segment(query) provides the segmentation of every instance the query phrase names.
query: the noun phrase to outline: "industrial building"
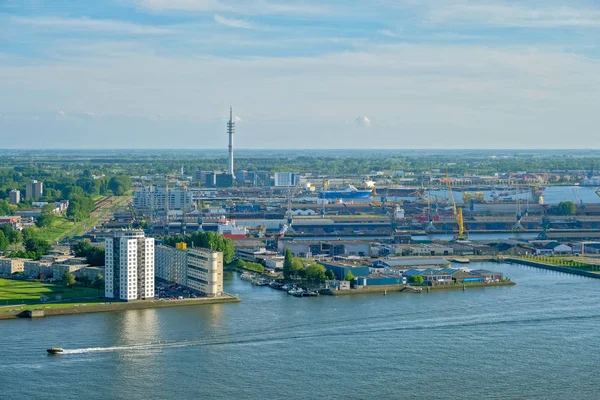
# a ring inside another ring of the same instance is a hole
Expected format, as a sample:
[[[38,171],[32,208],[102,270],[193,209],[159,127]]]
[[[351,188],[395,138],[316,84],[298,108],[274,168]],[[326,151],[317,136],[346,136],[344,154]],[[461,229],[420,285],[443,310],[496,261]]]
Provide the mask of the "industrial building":
[[[155,268],[154,239],[145,237],[143,231],[139,230],[114,231],[113,237],[106,238],[105,245],[105,297],[129,301],[136,300],[150,299],[154,298],[154,284]]]
[[[274,187],[294,187],[300,185],[301,181],[300,180],[300,174],[293,172],[276,172],[274,175]]]
[[[32,182],[26,184],[26,200],[32,199],[34,200],[38,200],[43,197],[43,182],[38,182],[37,180],[33,180]]]
[[[183,242],[176,248],[165,246],[157,246],[155,255],[156,277],[162,280],[180,285],[197,291],[209,297],[220,296],[223,291],[223,253],[210,250],[194,248],[188,250]]]

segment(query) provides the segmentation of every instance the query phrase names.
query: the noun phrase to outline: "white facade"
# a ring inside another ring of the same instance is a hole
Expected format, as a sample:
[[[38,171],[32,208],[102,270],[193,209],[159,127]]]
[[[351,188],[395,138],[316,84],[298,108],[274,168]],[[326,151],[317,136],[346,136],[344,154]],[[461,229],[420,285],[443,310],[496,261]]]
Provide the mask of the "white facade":
[[[187,286],[193,289],[203,293],[208,297],[212,297],[221,295],[223,291],[223,253],[213,251],[206,249],[188,249],[187,266]]]
[[[133,200],[133,207],[137,209],[147,210],[152,208],[156,211],[164,211],[166,208],[166,201],[167,195],[164,188],[160,188],[155,190],[139,191],[134,193]],[[168,189],[169,202],[168,205],[169,210],[192,210],[192,192],[186,189]]]
[[[138,300],[154,298],[154,238],[145,238],[143,231],[130,231],[115,232],[114,237],[106,239],[105,246],[105,297],[123,300]]]
[[[274,187],[294,187],[300,185],[300,174],[293,172],[276,172],[274,175]]]

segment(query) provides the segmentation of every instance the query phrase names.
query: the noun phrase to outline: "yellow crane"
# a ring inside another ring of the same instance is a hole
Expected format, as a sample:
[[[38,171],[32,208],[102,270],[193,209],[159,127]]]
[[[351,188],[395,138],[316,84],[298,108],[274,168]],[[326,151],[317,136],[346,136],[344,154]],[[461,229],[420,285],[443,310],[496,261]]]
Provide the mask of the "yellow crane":
[[[452,203],[453,214],[456,221],[458,225],[458,232],[455,236],[455,240],[468,240],[468,235],[464,228],[463,211],[463,207],[457,207],[455,201],[452,190],[450,180],[447,172],[446,174],[446,182],[448,189],[450,199]]]

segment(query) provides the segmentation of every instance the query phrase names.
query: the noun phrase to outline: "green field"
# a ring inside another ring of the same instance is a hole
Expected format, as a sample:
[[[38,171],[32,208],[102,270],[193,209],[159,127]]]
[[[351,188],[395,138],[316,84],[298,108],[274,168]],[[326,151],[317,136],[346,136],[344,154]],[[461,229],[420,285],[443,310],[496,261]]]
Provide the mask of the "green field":
[[[6,279],[0,278],[0,306],[16,304],[40,304],[40,296],[46,296],[49,302],[56,301],[58,296],[63,300],[90,297],[98,297],[99,289],[79,287],[68,288],[61,284],[35,282]]]

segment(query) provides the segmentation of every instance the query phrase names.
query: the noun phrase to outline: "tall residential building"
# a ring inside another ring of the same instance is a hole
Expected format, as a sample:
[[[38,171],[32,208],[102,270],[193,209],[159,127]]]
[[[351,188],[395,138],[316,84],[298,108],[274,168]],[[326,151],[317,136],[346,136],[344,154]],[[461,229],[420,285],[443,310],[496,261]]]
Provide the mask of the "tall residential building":
[[[300,185],[300,174],[293,172],[278,172],[274,174],[274,186],[279,187],[292,187]]]
[[[113,237],[106,238],[105,247],[105,297],[129,301],[134,300],[152,299],[155,295],[154,290],[155,265],[154,238],[146,238],[142,230],[115,231]]]
[[[155,254],[156,272],[156,277],[160,279],[193,289],[209,297],[220,296],[223,291],[223,253],[199,248],[188,249],[180,248],[178,249],[166,246],[157,246],[157,250]]]
[[[20,191],[18,189],[14,189],[9,192],[9,202],[12,204],[18,204],[20,203],[21,195]]]
[[[38,200],[43,196],[43,182],[38,182],[37,180],[33,180],[32,182],[26,184],[26,199],[29,200],[29,199]]]
[[[229,144],[228,149],[229,153],[228,166],[228,175],[234,176],[234,153],[233,136],[235,132],[235,123],[232,112],[232,107],[230,107],[230,118],[227,124],[227,131],[229,138]]]
[[[164,188],[149,187],[148,189],[135,192],[133,198],[133,207],[139,210],[148,210],[152,208],[156,212],[166,210],[167,192]],[[168,202],[168,210],[183,210],[190,211],[193,205],[192,194],[188,189],[177,189],[168,189],[169,204]]]

